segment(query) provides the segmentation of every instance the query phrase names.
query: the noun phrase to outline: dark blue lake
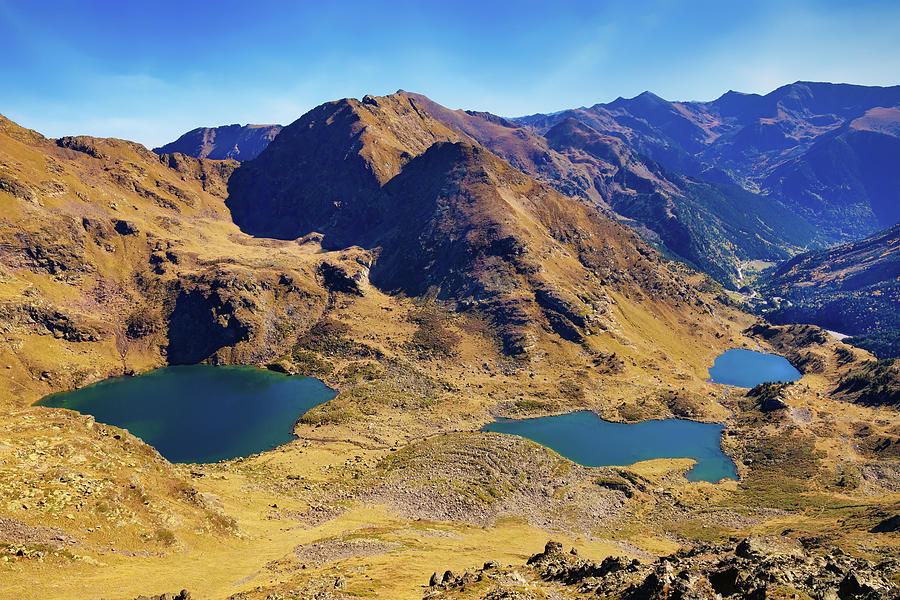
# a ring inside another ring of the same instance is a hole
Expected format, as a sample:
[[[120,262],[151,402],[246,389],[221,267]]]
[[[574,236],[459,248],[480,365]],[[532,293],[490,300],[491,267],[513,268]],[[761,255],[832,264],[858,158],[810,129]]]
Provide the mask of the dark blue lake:
[[[710,381],[717,383],[749,388],[765,382],[788,382],[800,380],[802,374],[783,357],[776,355],[742,349],[733,349],[725,352],[715,359],[714,364],[709,370]]]
[[[137,377],[112,378],[78,390],[51,395],[37,403],[42,406],[66,408],[94,416],[98,422],[125,428],[157,449],[164,457],[173,462],[203,463],[235,458],[274,448],[293,439],[292,429],[296,420],[308,410],[333,398],[336,393],[317,379],[290,376],[250,367],[217,367],[205,365],[164,367]]]
[[[723,478],[737,478],[736,467],[732,460],[721,451],[720,443],[723,426],[680,419],[655,420],[632,424],[614,423],[603,420],[593,412],[583,411],[562,415],[519,420],[501,419],[487,425],[482,430],[520,435],[550,448],[573,461],[586,466],[622,466],[645,460],[659,458],[692,458],[698,462],[687,474],[688,480],[716,482]]]

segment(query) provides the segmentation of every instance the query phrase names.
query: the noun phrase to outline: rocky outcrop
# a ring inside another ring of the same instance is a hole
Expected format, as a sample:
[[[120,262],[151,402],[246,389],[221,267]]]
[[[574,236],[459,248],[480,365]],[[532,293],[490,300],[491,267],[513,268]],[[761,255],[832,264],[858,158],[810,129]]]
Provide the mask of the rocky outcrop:
[[[101,159],[105,158],[105,154],[99,149],[93,138],[86,136],[68,136],[57,139],[56,143],[59,147],[69,149],[86,154],[94,158]]]
[[[317,267],[317,274],[322,280],[324,287],[331,291],[363,296],[369,285],[369,268],[372,260],[361,257],[354,262],[345,261],[341,263],[325,260]]]
[[[874,533],[883,533],[896,532],[900,531],[900,514],[896,514],[887,518],[886,518],[874,526],[870,531]]]
[[[165,593],[158,595],[150,596],[140,595],[133,599],[136,600],[199,600],[195,597],[187,590],[184,589],[176,594],[174,593]]]
[[[797,369],[802,373],[821,373],[826,368],[828,361],[828,353],[824,351],[825,345],[830,339],[829,334],[819,326],[803,324],[773,325],[760,321],[743,332],[747,335],[753,337],[758,337],[769,343],[779,354],[783,356]]]
[[[527,588],[533,592],[545,582],[562,582],[574,598],[620,598],[626,600],[716,600],[724,598],[756,598],[807,597],[840,600],[886,600],[896,598],[900,588],[894,581],[900,570],[900,560],[893,558],[877,563],[851,557],[836,549],[828,553],[813,554],[797,542],[789,539],[749,537],[736,545],[704,544],[647,563],[610,556],[599,563],[581,558],[574,549],[567,553],[559,542],[548,541],[543,552],[532,556],[524,569],[503,568],[496,563],[486,563],[483,568],[460,575],[448,571],[440,578],[436,572],[431,579],[424,598],[453,597],[469,583],[489,581],[481,586],[493,590],[487,597],[514,598]]]
[[[223,198],[227,197],[227,182],[233,172],[239,164],[236,160],[213,160],[201,158],[196,158],[179,153],[161,154],[159,158],[160,162],[170,168],[186,176],[200,181],[204,190],[216,196]]]

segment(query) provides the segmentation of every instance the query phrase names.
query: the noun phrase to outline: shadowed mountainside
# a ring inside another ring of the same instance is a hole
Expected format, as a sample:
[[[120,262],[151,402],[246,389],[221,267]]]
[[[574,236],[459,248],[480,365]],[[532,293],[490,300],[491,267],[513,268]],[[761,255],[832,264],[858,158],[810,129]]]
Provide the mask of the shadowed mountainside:
[[[315,231],[324,234],[323,245],[334,248],[355,244],[371,246],[384,221],[393,217],[385,211],[385,197],[381,187],[401,170],[404,164],[437,141],[461,141],[460,136],[420,112],[407,99],[396,97],[375,98],[367,96],[362,100],[348,99],[327,103],[313,109],[285,128],[257,159],[243,164],[230,180],[228,204],[236,223],[250,234],[290,239]]]
[[[778,268],[764,283],[768,295],[784,297],[792,303],[769,315],[776,322],[809,322],[847,334],[862,337],[855,342],[881,356],[896,356],[900,338],[900,229],[900,223],[866,239],[846,244],[827,250],[801,254]]]
[[[229,183],[228,203],[236,222],[247,232],[295,238],[319,231],[326,249],[354,245],[379,249],[371,271],[371,281],[383,290],[455,300],[496,317],[507,352],[520,355],[533,345],[532,323],[547,319],[554,331],[568,340],[580,341],[586,331],[609,328],[600,315],[609,302],[598,286],[638,290],[655,298],[681,303],[691,294],[660,266],[658,258],[636,236],[595,209],[545,187],[484,148],[466,143],[464,134],[452,131],[420,109],[415,99],[399,95],[339,101],[318,107],[284,130],[260,157],[236,170]]]

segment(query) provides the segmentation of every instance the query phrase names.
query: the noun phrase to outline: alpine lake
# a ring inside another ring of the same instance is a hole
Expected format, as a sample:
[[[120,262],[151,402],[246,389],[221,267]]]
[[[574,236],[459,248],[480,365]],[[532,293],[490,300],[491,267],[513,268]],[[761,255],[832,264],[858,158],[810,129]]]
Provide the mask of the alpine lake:
[[[285,375],[251,367],[220,367],[205,365],[164,367],[136,377],[115,377],[77,390],[50,395],[37,403],[41,406],[65,408],[94,416],[97,421],[127,429],[157,449],[167,460],[180,463],[205,463],[245,456],[272,449],[291,440],[293,423],[309,410],[333,398],[337,394],[318,379]],[[692,458],[697,462],[686,476],[693,481],[712,481],[738,477],[734,462],[719,447],[724,425],[670,418],[631,424],[608,422],[588,410],[566,414],[528,419],[499,419],[485,426],[482,430],[518,435],[539,443],[584,466],[626,465],[655,458]],[[768,381],[794,381],[801,376],[783,357],[735,348],[720,355],[710,369],[710,382],[745,387]]]
[[[77,390],[50,395],[37,403],[42,406],[66,408],[94,416],[97,421],[124,428],[154,447],[169,461],[181,463],[206,463],[230,459],[272,449],[293,440],[292,428],[297,419],[310,409],[334,398],[335,392],[315,378],[290,376],[252,367],[192,365],[161,368],[136,377],[111,378]]]
[[[588,410],[566,414],[528,419],[501,419],[487,425],[482,430],[518,435],[532,440],[550,448],[573,461],[586,466],[628,465],[640,461],[658,458],[691,458],[697,462],[686,474],[688,480],[716,482],[724,478],[738,478],[735,463],[721,449],[720,441],[724,425],[679,419],[656,420],[630,424],[608,422]],[[721,354],[710,369],[710,382],[748,388],[764,382],[797,381],[801,375],[784,357],[741,349],[732,349]]]

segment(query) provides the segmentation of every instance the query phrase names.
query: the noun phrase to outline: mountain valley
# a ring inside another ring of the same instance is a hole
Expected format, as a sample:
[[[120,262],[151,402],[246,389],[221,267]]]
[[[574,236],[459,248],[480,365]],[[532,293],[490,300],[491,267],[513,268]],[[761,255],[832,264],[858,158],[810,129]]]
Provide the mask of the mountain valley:
[[[897,368],[787,313],[774,325],[738,308],[724,289],[740,287],[739,266],[752,258],[786,260],[764,284],[797,306],[828,304],[836,293],[869,299],[885,320],[895,313],[896,226],[866,240],[801,255],[801,249],[864,236],[890,225],[894,183],[875,183],[875,174],[894,174],[898,90],[797,84],[765,96],[727,94],[713,103],[668,103],[652,95],[551,115],[506,119],[486,113],[450,110],[409,92],[326,102],[278,131],[198,132],[153,152],[131,141],[83,136],[49,139],[0,116],[0,567],[1,598],[126,598],[189,589],[193,598],[560,598],[637,588],[659,571],[658,599],[678,586],[665,564],[685,565],[684,547],[706,548],[702,565],[685,576],[721,587],[712,573],[734,563],[754,576],[731,586],[743,592],[760,587],[768,597],[802,597],[819,589],[799,578],[827,572],[843,598],[890,598],[900,586],[900,534],[889,526],[900,512],[900,427],[892,394],[900,387]],[[46,395],[169,364],[251,365],[321,379],[338,394],[294,423],[295,440],[270,451],[210,464],[172,464],[133,434],[72,411],[32,405]],[[628,466],[585,467],[525,438],[481,431],[492,420],[564,414],[581,409],[620,423],[677,417],[725,425],[721,448],[735,463],[740,480],[688,482],[689,458],[648,460]],[[708,382],[710,365],[731,347],[784,355],[803,375],[799,381],[745,389]],[[552,538],[578,548],[578,559],[549,545],[528,571],[522,565]],[[858,166],[837,173],[827,160],[858,156]],[[767,559],[779,569],[769,582],[752,570]],[[865,158],[884,147],[884,164]],[[852,179],[856,191],[850,204],[843,195]]]

